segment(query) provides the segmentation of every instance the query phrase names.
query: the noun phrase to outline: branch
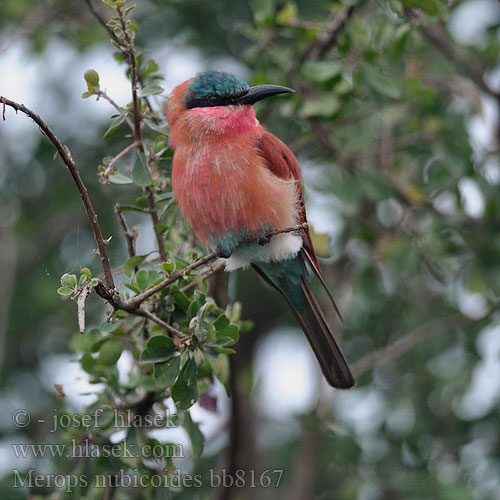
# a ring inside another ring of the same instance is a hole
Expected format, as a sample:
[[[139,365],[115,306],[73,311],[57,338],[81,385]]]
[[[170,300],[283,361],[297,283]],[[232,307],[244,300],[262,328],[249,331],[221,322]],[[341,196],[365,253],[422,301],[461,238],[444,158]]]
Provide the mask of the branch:
[[[30,117],[40,128],[42,132],[50,141],[55,147],[59,155],[69,170],[78,189],[88,218],[92,228],[97,246],[105,279],[106,285],[109,289],[114,289],[114,282],[103,236],[98,220],[86,188],[81,178],[76,164],[72,157],[70,150],[63,145],[41,117],[23,105],[0,96],[0,99],[3,105],[2,116],[5,121],[5,106],[7,105],[18,111],[20,111]]]
[[[436,25],[430,26],[424,23],[419,15],[413,9],[408,9],[409,16],[414,19],[415,23],[422,34],[448,59],[452,60],[460,66],[465,75],[469,77],[482,91],[494,97],[500,101],[500,91],[494,89],[489,86],[484,79],[484,71],[481,66],[473,62],[465,61],[452,45],[448,41],[446,37],[445,32]]]
[[[138,231],[137,226],[134,226],[132,233],[129,230],[122,212],[120,205],[115,204],[114,209],[118,219],[121,228],[127,243],[128,252],[130,257],[132,257],[136,255],[135,247],[135,243],[137,239],[138,235]]]
[[[118,161],[131,151],[137,146],[137,145],[136,141],[125,148],[112,159],[104,171],[101,175],[102,178],[106,180],[106,183],[109,183],[109,179],[108,179],[114,166],[117,162]]]
[[[153,224],[153,229],[156,237],[158,249],[161,261],[164,262],[167,260],[167,255],[164,240],[162,234],[158,232],[157,227],[160,223],[160,219],[156,207],[154,191],[149,186],[147,189],[147,200],[149,212],[151,216]]]
[[[287,75],[293,82],[296,73],[301,64],[308,60],[317,60],[324,56],[336,43],[340,34],[352,17],[356,8],[358,8],[362,2],[361,1],[358,5],[347,5],[341,13],[335,12],[327,22],[326,29],[311,43],[301,52],[295,60],[295,62],[287,73]]]
[[[219,256],[218,252],[214,251],[201,258],[198,259],[180,271],[166,278],[158,284],[142,293],[137,295],[129,300],[129,304],[136,307],[153,295],[177,280],[184,278],[186,273],[191,270],[206,264]],[[269,232],[264,235],[264,240],[268,240],[274,236],[279,234],[300,231],[307,227],[307,223],[306,223],[280,230],[276,230]],[[261,241],[262,237],[255,238],[246,240],[239,244],[238,247],[254,242]]]
[[[125,121],[132,131],[134,130],[134,124],[120,106],[104,91],[99,88],[95,90],[95,94],[97,95],[98,99],[101,97],[105,99],[107,101],[117,110],[120,115],[125,117]]]
[[[499,308],[495,307],[479,320],[470,320],[459,314],[457,314],[444,318],[433,320],[409,332],[388,345],[364,356],[352,365],[353,374],[358,377],[373,368],[375,365],[392,361],[398,358],[412,349],[412,348],[426,340],[443,333],[446,330],[456,326],[464,327],[471,324],[484,321],[491,317]]]

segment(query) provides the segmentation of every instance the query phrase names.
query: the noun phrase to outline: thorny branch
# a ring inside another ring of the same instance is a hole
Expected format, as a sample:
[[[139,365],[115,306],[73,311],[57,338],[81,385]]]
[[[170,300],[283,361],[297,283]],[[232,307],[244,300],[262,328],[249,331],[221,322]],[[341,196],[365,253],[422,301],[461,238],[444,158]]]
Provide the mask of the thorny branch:
[[[69,170],[78,189],[88,218],[92,228],[98,249],[98,253],[100,258],[106,285],[110,289],[114,289],[114,282],[103,236],[97,217],[86,188],[82,180],[77,166],[67,146],[63,145],[57,137],[40,116],[23,105],[10,100],[4,97],[0,97],[3,107],[2,116],[5,121],[5,107],[6,105],[29,116],[40,128],[41,132],[46,136],[55,147],[59,155]]]

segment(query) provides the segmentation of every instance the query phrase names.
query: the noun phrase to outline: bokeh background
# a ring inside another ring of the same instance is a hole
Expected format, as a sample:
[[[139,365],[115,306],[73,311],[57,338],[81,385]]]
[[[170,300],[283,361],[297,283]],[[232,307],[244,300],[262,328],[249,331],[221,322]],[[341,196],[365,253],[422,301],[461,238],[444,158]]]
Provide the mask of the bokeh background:
[[[202,460],[181,463],[188,470],[203,469],[224,461],[236,448],[241,469],[264,466],[285,471],[279,491],[266,489],[258,493],[264,498],[388,500],[395,499],[500,499],[500,194],[500,91],[499,40],[500,4],[494,0],[322,1],[139,0],[134,16],[139,28],[137,45],[158,62],[166,93],[153,101],[161,107],[171,88],[205,68],[232,71],[254,83],[277,83],[295,87],[297,95],[259,104],[257,114],[266,127],[290,145],[302,164],[308,212],[324,273],[346,321],[342,328],[332,311],[329,318],[341,333],[343,349],[359,377],[356,390],[335,393],[324,384],[306,342],[281,301],[248,271],[230,277],[229,296],[242,302],[244,318],[254,321],[254,328],[240,338],[235,363],[240,387],[236,406],[219,391],[216,413],[197,407],[193,413],[208,441]],[[71,178],[33,122],[8,108],[0,127],[0,497],[28,498],[28,490],[12,488],[12,469],[52,470],[50,460],[14,457],[11,444],[47,442],[47,430],[36,425],[16,430],[11,417],[20,407],[29,410],[33,420],[49,417],[60,404],[53,384],[63,384],[67,405],[78,409],[92,399],[92,389],[67,345],[77,330],[75,305],[56,294],[60,274],[98,265],[92,235]],[[102,87],[121,105],[129,101],[129,84],[103,29],[82,0],[3,0],[0,5],[0,94],[34,109],[73,151],[106,235],[114,235],[108,251],[116,264],[127,257],[113,212],[113,203],[131,198],[131,187],[99,185],[96,168],[104,156],[115,154],[127,144],[118,134],[102,139],[113,111],[107,102],[80,98],[86,87],[82,74],[90,67],[98,71]],[[92,296],[88,304],[88,324],[99,324],[105,316],[101,301]],[[144,253],[154,247],[152,230],[143,226],[138,245]],[[170,430],[169,439],[187,441],[181,430]],[[253,498],[243,490],[228,498]]]

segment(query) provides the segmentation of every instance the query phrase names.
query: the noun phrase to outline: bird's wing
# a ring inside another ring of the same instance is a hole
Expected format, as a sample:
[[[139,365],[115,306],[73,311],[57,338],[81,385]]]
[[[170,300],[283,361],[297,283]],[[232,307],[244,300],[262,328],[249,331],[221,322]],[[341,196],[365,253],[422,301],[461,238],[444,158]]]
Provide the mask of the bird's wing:
[[[299,201],[298,212],[300,224],[307,222],[306,212],[302,186],[302,176],[300,166],[296,158],[289,148],[279,139],[271,133],[265,132],[259,139],[257,146],[258,152],[264,161],[264,165],[276,176],[283,179],[294,179],[296,183],[299,196]],[[319,270],[318,261],[312,243],[310,235],[309,228],[306,228],[302,234],[303,240],[303,248],[307,255],[307,260],[313,263],[315,267]]]
[[[258,140],[257,147],[258,152],[264,161],[264,165],[276,176],[285,179],[294,179],[296,183],[299,196],[299,203],[298,212],[300,224],[307,222],[305,205],[302,186],[302,176],[300,166],[295,156],[292,152],[282,141],[269,132],[265,132]],[[303,244],[301,249],[305,259],[319,280],[326,291],[340,319],[343,319],[333,297],[327,287],[321,272],[311,238],[308,226],[302,233]]]

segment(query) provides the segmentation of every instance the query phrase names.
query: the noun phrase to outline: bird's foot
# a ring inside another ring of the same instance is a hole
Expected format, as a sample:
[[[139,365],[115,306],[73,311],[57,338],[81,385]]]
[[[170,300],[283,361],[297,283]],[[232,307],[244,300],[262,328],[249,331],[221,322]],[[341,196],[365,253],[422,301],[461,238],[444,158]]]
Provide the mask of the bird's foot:
[[[217,248],[217,256],[220,258],[224,258],[226,259],[232,256],[232,250],[228,249],[223,249],[219,248],[218,250]]]
[[[257,241],[260,246],[264,246],[265,244],[269,243],[270,239],[272,239],[268,236],[266,235],[262,235],[260,236],[259,236]]]

